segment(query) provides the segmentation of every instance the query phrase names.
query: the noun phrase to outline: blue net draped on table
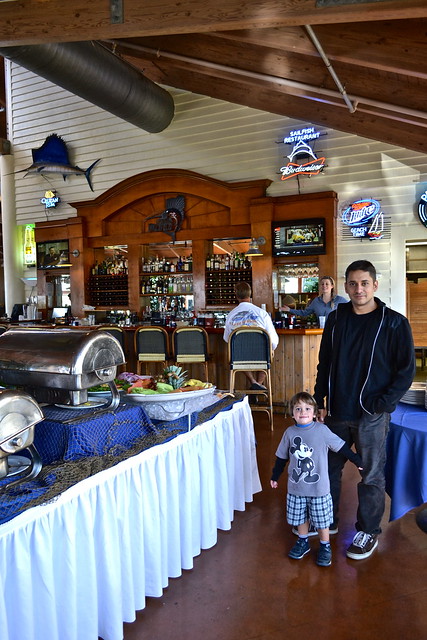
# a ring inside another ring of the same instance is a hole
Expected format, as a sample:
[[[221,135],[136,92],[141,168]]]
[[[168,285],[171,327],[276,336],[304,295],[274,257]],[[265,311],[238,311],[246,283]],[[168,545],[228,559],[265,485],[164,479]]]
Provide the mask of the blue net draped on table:
[[[99,414],[93,414],[93,410],[80,410],[76,417],[76,409],[65,410],[52,406],[44,407],[43,411],[46,418],[36,427],[34,443],[41,457],[43,464],[50,464],[60,460],[65,461],[74,460],[88,456],[110,454],[117,455],[130,446],[140,437],[156,431],[151,420],[147,415],[142,406],[121,405],[114,411],[109,411]],[[78,417],[78,421],[68,424],[64,421]]]
[[[83,409],[81,421],[67,424],[57,421],[77,416],[75,410],[61,410],[54,407],[44,407],[45,420],[35,426],[35,443],[44,463],[42,470],[35,480],[8,487],[6,478],[0,482],[0,524],[9,520],[29,508],[52,500],[61,493],[78,482],[118,463],[151,447],[165,442],[188,430],[188,416],[176,421],[153,424],[140,405],[121,404],[116,410],[95,416],[90,416]],[[211,419],[221,411],[228,411],[236,401],[241,400],[242,396],[236,398],[224,398],[191,416],[192,427]]]

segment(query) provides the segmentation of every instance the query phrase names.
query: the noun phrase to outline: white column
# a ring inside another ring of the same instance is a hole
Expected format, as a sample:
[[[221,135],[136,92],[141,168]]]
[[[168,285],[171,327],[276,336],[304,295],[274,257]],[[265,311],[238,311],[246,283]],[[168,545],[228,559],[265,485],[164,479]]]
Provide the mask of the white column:
[[[25,303],[25,293],[24,286],[20,278],[22,271],[22,249],[20,240],[19,229],[16,223],[15,188],[14,169],[14,160],[12,154],[0,155],[1,198],[4,271],[5,305],[6,315],[10,317],[14,303]]]

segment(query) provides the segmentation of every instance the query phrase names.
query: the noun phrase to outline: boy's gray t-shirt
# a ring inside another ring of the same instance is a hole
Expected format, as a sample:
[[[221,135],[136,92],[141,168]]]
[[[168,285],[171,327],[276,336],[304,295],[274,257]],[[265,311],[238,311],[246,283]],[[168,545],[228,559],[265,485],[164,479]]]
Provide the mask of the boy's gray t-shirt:
[[[327,495],[330,491],[330,486],[328,472],[328,450],[339,451],[345,443],[342,439],[331,431],[324,423],[315,422],[305,427],[300,427],[292,425],[285,430],[276,452],[276,456],[283,459],[289,460],[288,471],[288,493],[296,495],[313,497]]]

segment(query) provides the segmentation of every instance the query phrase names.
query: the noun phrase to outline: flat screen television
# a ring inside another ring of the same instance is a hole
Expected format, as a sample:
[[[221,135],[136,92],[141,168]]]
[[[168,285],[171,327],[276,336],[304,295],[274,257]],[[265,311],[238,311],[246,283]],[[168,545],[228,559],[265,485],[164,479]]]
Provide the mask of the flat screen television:
[[[62,241],[44,242],[38,242],[36,246],[37,250],[37,269],[53,269],[62,267],[64,265],[69,265],[69,245],[68,240],[60,240]]]
[[[272,252],[274,257],[289,256],[294,256],[317,255],[326,253],[325,228],[325,220],[321,218],[313,218],[315,219],[292,220],[272,223]]]

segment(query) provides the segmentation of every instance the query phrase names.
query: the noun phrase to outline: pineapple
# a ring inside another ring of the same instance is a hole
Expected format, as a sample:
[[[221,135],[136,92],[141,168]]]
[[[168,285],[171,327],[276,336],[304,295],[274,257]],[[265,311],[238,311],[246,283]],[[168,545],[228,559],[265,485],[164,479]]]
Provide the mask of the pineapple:
[[[163,370],[163,374],[164,380],[169,384],[175,389],[185,386],[186,381],[186,377],[187,371],[183,371],[182,368],[176,365],[172,365]]]

